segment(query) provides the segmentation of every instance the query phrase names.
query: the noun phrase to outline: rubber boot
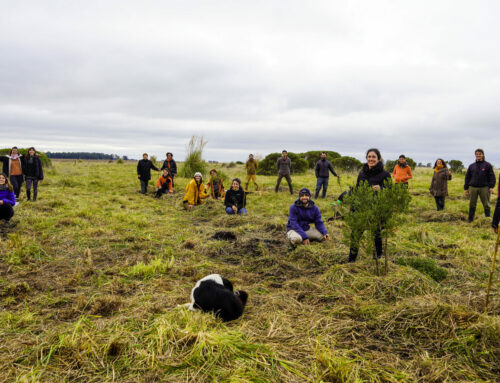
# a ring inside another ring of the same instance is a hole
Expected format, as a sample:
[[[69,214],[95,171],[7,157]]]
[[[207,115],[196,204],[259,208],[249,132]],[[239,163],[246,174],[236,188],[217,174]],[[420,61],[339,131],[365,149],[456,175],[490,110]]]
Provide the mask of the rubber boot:
[[[31,190],[27,190],[26,192],[27,194],[27,199],[28,201],[31,200]]]
[[[469,211],[468,219],[468,223],[469,223],[473,222],[475,214],[475,210],[477,209],[473,208],[470,208]]]
[[[348,262],[350,263],[355,262],[358,254],[358,249],[350,248],[349,253]]]
[[[490,217],[491,211],[492,210],[488,207],[487,207],[485,208],[484,209],[485,217]]]

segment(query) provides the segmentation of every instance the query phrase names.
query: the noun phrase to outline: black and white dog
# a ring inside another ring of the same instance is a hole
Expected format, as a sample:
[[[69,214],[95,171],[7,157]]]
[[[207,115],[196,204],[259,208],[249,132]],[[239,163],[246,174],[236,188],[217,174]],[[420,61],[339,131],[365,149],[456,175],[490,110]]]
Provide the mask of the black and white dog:
[[[230,321],[239,318],[242,314],[249,295],[244,291],[233,291],[233,286],[231,282],[217,274],[211,274],[199,280],[191,292],[191,302],[188,306],[190,310],[194,311],[199,309],[205,312],[212,312],[224,321]]]

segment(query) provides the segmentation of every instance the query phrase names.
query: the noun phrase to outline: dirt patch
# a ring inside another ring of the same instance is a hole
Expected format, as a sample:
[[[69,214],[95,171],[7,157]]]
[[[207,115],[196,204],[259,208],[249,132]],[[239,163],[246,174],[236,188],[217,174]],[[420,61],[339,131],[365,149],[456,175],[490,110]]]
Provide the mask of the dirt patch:
[[[230,231],[217,231],[211,238],[211,239],[220,240],[230,241],[234,241],[237,239],[236,234]]]
[[[90,313],[94,315],[99,315],[105,317],[113,315],[118,310],[121,305],[121,301],[118,297],[112,296],[102,297],[96,299],[91,306]]]
[[[185,241],[181,246],[183,248],[191,250],[195,248],[196,244],[194,242],[187,240],[189,241]]]

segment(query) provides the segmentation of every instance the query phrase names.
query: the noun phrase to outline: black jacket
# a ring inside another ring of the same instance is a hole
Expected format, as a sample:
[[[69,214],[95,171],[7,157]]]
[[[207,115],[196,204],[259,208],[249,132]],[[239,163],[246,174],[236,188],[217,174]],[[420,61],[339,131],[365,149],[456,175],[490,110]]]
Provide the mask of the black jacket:
[[[358,176],[356,186],[358,186],[361,182],[365,181],[371,186],[378,185],[382,188],[384,187],[387,180],[391,183],[391,177],[390,173],[384,170],[383,164],[380,160],[376,166],[370,169],[367,163],[364,164]]]
[[[238,210],[245,207],[246,203],[246,198],[245,191],[240,187],[237,191],[232,189],[232,188],[226,191],[224,202],[225,206],[228,207],[236,206]]]
[[[468,190],[469,186],[478,187],[483,187],[487,186],[493,189],[496,183],[496,178],[494,173],[493,168],[489,162],[483,161],[477,161],[469,166],[465,177],[464,190]]]
[[[35,178],[39,180],[43,180],[44,177],[43,172],[41,159],[37,156],[34,156],[33,159],[34,159],[35,173]],[[21,159],[22,171],[25,176],[25,178],[28,174],[28,163],[29,159],[25,156],[24,155]]]
[[[315,173],[316,177],[328,178],[329,176],[329,170],[334,176],[338,176],[334,170],[332,165],[330,161],[326,159],[321,159],[316,163],[315,168]]]
[[[170,169],[168,166],[168,162],[166,159],[163,163],[161,170],[165,169],[169,169],[169,173],[173,176],[175,176],[177,173],[177,168],[176,163],[174,159],[172,159],[170,165]]]
[[[159,169],[155,167],[151,160],[145,160],[143,159],[138,161],[137,168],[137,173],[140,177],[141,180],[145,181],[149,181],[151,178],[151,169],[158,171]]]

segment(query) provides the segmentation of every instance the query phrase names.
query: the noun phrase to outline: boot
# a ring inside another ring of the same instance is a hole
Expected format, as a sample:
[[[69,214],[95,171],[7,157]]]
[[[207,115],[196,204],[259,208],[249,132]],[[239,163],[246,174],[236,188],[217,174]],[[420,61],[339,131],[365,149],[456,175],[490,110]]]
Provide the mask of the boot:
[[[248,191],[248,183],[246,183],[244,187],[244,190],[247,191]]]
[[[358,249],[350,248],[349,253],[348,262],[350,263],[355,262],[358,254]]]
[[[31,190],[27,190],[26,194],[27,192],[27,199],[28,201],[31,200]]]
[[[484,208],[485,217],[490,217],[491,211],[489,207],[485,207],[487,208]]]
[[[475,214],[475,212],[476,208],[470,208],[469,211],[468,219],[468,223],[469,223],[473,222]]]

